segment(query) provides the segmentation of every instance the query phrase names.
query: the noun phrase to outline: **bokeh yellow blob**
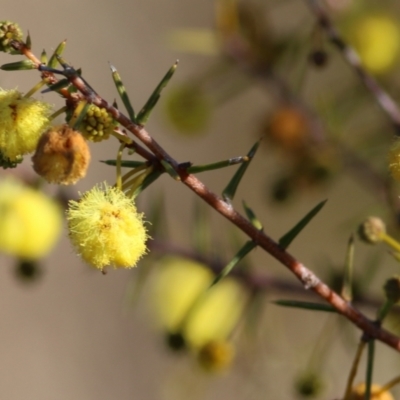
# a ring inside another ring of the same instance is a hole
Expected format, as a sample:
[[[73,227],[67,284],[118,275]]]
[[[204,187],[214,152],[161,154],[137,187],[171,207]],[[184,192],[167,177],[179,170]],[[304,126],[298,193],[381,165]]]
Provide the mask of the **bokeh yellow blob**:
[[[0,182],[0,251],[26,259],[37,259],[46,255],[52,248],[55,244],[60,234],[62,227],[62,214],[61,209],[57,203],[42,193],[12,178],[8,178]]]
[[[214,277],[213,273],[204,265],[189,259],[167,256],[160,260],[154,280],[151,295],[152,304],[157,320],[170,332],[181,331],[188,345],[195,348],[199,348],[214,340],[224,340],[230,335],[237,324],[244,308],[247,296],[243,287],[233,278],[226,278],[207,291]]]
[[[349,31],[349,38],[350,42],[355,48],[359,54],[363,64],[370,72],[380,74],[388,72],[395,64],[398,59],[400,51],[400,28],[398,23],[389,16],[385,15],[368,15],[360,18],[353,22]]]

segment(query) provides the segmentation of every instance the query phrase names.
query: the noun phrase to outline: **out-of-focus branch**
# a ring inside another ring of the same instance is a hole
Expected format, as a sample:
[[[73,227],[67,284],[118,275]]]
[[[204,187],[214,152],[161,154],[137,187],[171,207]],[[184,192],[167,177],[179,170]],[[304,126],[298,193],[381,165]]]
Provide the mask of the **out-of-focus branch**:
[[[329,39],[339,50],[345,59],[359,76],[366,87],[376,99],[378,103],[391,120],[395,128],[397,135],[400,135],[400,109],[396,102],[391,97],[365,69],[361,63],[360,58],[355,50],[345,42],[327,14],[320,4],[319,0],[306,0],[309,7],[316,17],[319,24],[326,33]]]

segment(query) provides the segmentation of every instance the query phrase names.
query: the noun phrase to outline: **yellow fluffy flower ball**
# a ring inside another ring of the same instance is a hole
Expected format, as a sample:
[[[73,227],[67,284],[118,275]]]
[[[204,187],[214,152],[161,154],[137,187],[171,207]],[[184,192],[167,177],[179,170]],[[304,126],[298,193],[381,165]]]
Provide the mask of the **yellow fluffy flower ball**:
[[[148,237],[144,224],[143,215],[138,212],[132,199],[127,197],[121,190],[106,185],[97,186],[85,193],[79,201],[70,201],[67,216],[70,239],[83,260],[92,266],[103,271],[109,265],[115,268],[132,268],[146,252],[146,241]]]
[[[188,345],[194,348],[200,349],[208,343],[216,341],[225,341],[231,333],[238,322],[243,310],[247,296],[242,286],[236,280],[227,277],[205,293],[215,275],[204,265],[190,259],[168,256],[160,260],[153,282],[151,297],[152,306],[157,321],[170,332],[182,329],[182,333]],[[193,304],[198,300],[202,295],[200,302],[192,309]],[[185,318],[186,322],[181,325]]]
[[[26,259],[37,259],[46,255],[54,246],[60,234],[62,227],[62,215],[60,207],[52,200],[40,192],[14,179],[9,178],[0,182],[0,251]]]
[[[50,104],[29,98],[24,98],[18,90],[11,90],[7,91],[0,89],[0,150],[3,155],[11,161],[17,160],[20,156],[34,151],[41,135],[50,123],[49,118],[52,108]]]

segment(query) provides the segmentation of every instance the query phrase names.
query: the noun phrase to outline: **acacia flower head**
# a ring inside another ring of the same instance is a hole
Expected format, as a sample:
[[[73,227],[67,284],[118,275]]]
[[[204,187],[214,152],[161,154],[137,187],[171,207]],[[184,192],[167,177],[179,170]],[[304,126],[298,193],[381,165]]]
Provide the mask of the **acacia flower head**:
[[[0,22],[0,51],[10,53],[15,53],[15,51],[12,47],[11,44],[13,40],[20,41],[22,40],[23,36],[22,30],[20,28],[16,23],[9,21],[5,20]]]
[[[91,104],[88,109],[84,118],[79,128],[83,135],[90,141],[97,142],[108,139],[110,135],[113,131],[117,124],[110,114],[104,108],[100,108],[93,104]]]
[[[358,234],[361,240],[367,243],[371,244],[375,244],[382,241],[386,233],[386,226],[380,218],[376,217],[368,217],[363,223],[359,225],[358,230]]]
[[[109,265],[115,268],[132,268],[146,252],[146,241],[148,237],[144,224],[143,215],[138,212],[131,198],[127,197],[120,189],[105,185],[96,186],[84,194],[79,201],[70,201],[67,215],[69,235],[73,244],[83,260],[92,266],[103,271]]]
[[[32,158],[34,170],[47,181],[51,183],[62,184],[66,185],[73,184],[85,176],[90,160],[90,151],[86,141],[79,132],[74,130],[66,124],[52,127],[43,134],[40,139],[35,153]]]
[[[50,104],[27,97],[23,97],[19,91],[15,90],[4,90],[0,89],[0,150],[3,156],[11,161],[16,161],[23,155],[34,151],[41,135],[50,123],[49,117],[52,108]]]

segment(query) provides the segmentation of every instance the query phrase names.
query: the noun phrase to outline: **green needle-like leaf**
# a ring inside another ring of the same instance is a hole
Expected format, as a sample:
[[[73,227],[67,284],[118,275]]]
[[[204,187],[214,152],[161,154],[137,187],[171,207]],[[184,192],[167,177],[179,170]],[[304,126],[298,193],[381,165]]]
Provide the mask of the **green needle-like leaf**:
[[[72,118],[74,119],[73,128],[74,129],[78,129],[82,121],[86,115],[87,113],[87,111],[90,105],[90,103],[86,102],[82,105],[84,106],[78,105],[78,106],[75,110]],[[76,113],[80,113],[78,115],[74,114]]]
[[[233,258],[223,269],[214,279],[210,286],[211,287],[218,283],[218,282],[229,274],[232,270],[250,251],[254,249],[257,245],[254,241],[249,241],[245,243],[245,244],[236,254]]]
[[[54,91],[56,92],[68,86],[70,83],[68,79],[64,78],[53,84],[48,86],[48,88],[43,92],[47,92]]]
[[[125,160],[121,160],[121,167],[134,168],[136,168],[146,163],[142,161]],[[116,166],[117,164],[117,160],[113,159],[109,159],[111,160],[100,160],[100,162],[104,163],[107,165],[112,166]]]
[[[48,62],[47,54],[45,50],[43,50],[41,54],[40,60],[42,64],[47,64]]]
[[[66,46],[66,40],[65,40],[59,44],[52,55],[49,61],[48,66],[51,68],[55,68],[57,65],[58,61],[57,57],[61,55],[63,52]]]
[[[29,49],[33,48],[32,47],[32,42],[31,37],[29,31],[26,39],[25,46]]]
[[[279,244],[282,248],[286,249],[290,244],[297,236],[308,224],[314,217],[324,206],[327,200],[323,200],[308,213],[289,231],[283,236],[279,240]]]
[[[131,121],[135,122],[135,113],[124,85],[119,74],[117,70],[114,66],[110,65],[110,66],[112,73],[112,77],[114,81],[116,87],[122,101],[126,109],[131,120]]]
[[[159,170],[154,170],[153,172],[146,176],[141,185],[134,191],[133,196],[135,197],[137,196],[150,185],[156,180],[160,177],[159,176],[164,172]]]
[[[10,71],[27,70],[31,70],[36,68],[35,64],[30,60],[21,60],[21,61],[10,63],[5,64],[1,65],[0,69],[4,70],[5,71]]]
[[[371,388],[373,381],[373,371],[375,355],[375,341],[371,339],[368,342],[367,362],[365,388],[365,399],[371,399]]]
[[[294,308],[298,308],[306,310],[320,311],[329,312],[337,312],[335,308],[330,305],[326,304],[309,302],[292,300],[275,300],[277,301],[273,301],[273,303],[280,306]]]
[[[259,230],[263,230],[261,229],[263,228],[261,223],[256,216],[252,209],[249,207],[248,206],[244,200],[243,202],[243,206],[248,219],[255,228]]]
[[[164,160],[161,160],[161,163],[167,173],[174,179],[178,181],[180,180],[180,176],[179,175],[171,165],[171,164]]]
[[[247,163],[250,159],[246,156],[242,157],[241,155],[240,157],[236,157],[226,160],[210,164],[204,165],[199,165],[191,166],[187,168],[187,172],[193,174],[214,170],[220,169],[223,168],[242,163]]]
[[[352,289],[353,272],[354,258],[354,237],[355,236],[351,235],[348,243],[345,264],[345,268],[341,293],[342,297],[348,302],[352,301],[353,296]]]
[[[168,83],[172,77],[178,65],[178,60],[169,70],[158,85],[151,95],[146,103],[140,111],[136,119],[136,123],[140,125],[145,125],[154,107],[157,103],[160,97],[162,91]]]
[[[240,166],[222,193],[223,198],[227,201],[232,200],[234,197],[239,184],[247,169],[250,164],[251,159],[253,158],[258,148],[260,141],[257,141],[252,147],[247,155],[249,161],[240,165]]]

